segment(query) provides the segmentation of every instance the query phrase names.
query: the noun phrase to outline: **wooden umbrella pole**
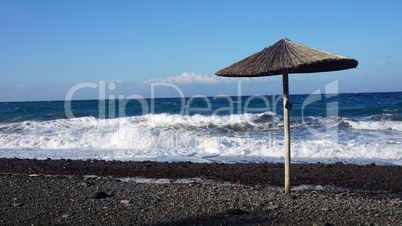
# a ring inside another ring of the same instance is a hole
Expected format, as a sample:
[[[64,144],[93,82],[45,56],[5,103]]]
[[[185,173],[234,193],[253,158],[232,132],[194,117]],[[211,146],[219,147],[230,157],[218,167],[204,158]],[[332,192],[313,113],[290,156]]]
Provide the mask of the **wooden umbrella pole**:
[[[289,99],[289,91],[288,76],[288,72],[284,70],[283,75],[283,94],[284,114],[284,128],[285,148],[285,193],[290,193],[290,163],[291,159],[290,154],[290,132],[289,115],[289,111],[290,110],[285,107]]]

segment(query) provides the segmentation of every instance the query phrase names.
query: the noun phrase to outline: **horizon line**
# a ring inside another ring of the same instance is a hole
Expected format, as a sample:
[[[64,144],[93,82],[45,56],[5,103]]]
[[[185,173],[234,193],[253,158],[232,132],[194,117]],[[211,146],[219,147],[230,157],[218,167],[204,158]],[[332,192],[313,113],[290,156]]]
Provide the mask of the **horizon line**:
[[[0,101],[0,103],[26,103],[31,102],[29,103],[36,102],[56,102],[77,101],[96,101],[117,100],[127,100],[125,99],[121,99],[115,98],[117,99],[87,99],[65,100],[32,100],[10,101]],[[367,92],[349,92],[341,93],[343,92],[337,93],[326,93],[325,94],[363,94],[380,93],[402,93],[402,91],[388,91],[374,92],[376,91],[370,92],[371,91]],[[178,97],[173,96],[169,97],[144,97],[143,99],[147,100],[154,99],[168,99],[187,98],[191,98],[198,95],[194,95],[190,96]],[[283,94],[256,94],[252,95],[241,95],[240,97],[262,96],[283,96]],[[212,96],[200,95],[203,97],[209,98],[213,98],[219,96],[238,97],[238,95],[226,95],[223,94],[219,95]],[[291,94],[288,96],[307,95],[324,95],[324,94],[323,92],[322,94],[309,94],[303,93],[305,94]],[[134,98],[132,99],[128,99],[131,100],[135,100]],[[140,98],[135,98],[138,99],[142,99]]]

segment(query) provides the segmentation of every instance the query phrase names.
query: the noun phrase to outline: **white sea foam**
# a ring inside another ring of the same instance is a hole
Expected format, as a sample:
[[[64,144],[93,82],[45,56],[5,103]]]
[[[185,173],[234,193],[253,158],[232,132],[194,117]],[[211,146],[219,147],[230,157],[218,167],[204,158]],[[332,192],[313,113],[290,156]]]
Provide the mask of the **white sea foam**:
[[[136,160],[181,161],[208,162],[212,161],[225,162],[283,162],[283,134],[278,117],[271,112],[257,114],[246,113],[237,115],[221,116],[217,115],[209,116],[198,115],[156,114],[109,119],[97,119],[93,117],[86,117],[45,121],[29,121],[0,124],[0,157],[37,158],[59,158],[82,159],[94,158],[101,159]],[[365,164],[369,163],[402,165],[402,135],[398,129],[400,125],[400,121],[355,121],[343,119],[351,130],[339,130],[336,139],[324,131],[318,135],[307,129],[312,126],[319,127],[331,120],[331,125],[336,125],[339,119],[330,119],[320,120],[313,118],[311,124],[294,121],[292,127],[292,161],[305,163],[342,161],[348,163]],[[372,128],[366,132],[366,127]]]
[[[361,121],[363,120],[357,121],[349,120],[345,120],[345,124],[346,123],[352,128],[358,130],[370,130],[374,131],[381,130],[392,130],[402,132],[402,121]]]

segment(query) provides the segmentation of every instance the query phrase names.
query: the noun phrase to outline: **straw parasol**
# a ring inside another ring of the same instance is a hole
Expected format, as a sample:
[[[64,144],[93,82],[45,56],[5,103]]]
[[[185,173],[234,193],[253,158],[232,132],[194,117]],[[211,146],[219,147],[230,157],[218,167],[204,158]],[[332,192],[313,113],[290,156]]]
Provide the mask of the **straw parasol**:
[[[285,153],[285,192],[290,194],[290,138],[289,115],[288,103],[289,97],[288,73],[311,73],[333,71],[348,69],[357,67],[358,61],[354,59],[334,54],[300,44],[294,43],[287,39],[282,39],[273,45],[267,48],[227,67],[215,73],[217,76],[230,77],[251,77],[270,76],[283,74],[283,92],[284,114]]]

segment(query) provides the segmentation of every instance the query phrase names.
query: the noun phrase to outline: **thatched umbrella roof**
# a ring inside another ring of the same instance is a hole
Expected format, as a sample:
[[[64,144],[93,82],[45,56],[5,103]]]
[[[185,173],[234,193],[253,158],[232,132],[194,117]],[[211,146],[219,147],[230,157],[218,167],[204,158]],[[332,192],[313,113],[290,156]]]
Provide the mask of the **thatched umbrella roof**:
[[[309,73],[333,71],[354,68],[358,65],[357,61],[351,58],[341,56],[309,47],[301,44],[294,43],[286,39],[282,39],[273,45],[265,49],[225,68],[215,73],[217,76],[236,77],[252,77],[269,76],[283,74],[283,92],[284,112],[285,168],[285,192],[290,194],[290,132],[289,113],[292,105],[289,101],[289,94],[288,73]]]
[[[308,73],[332,71],[354,68],[358,65],[358,61],[350,58],[334,54],[300,44],[291,42],[290,40],[282,39],[273,45],[267,48],[227,67],[215,73],[217,76],[232,77],[253,77],[279,75],[285,70],[289,73]]]

